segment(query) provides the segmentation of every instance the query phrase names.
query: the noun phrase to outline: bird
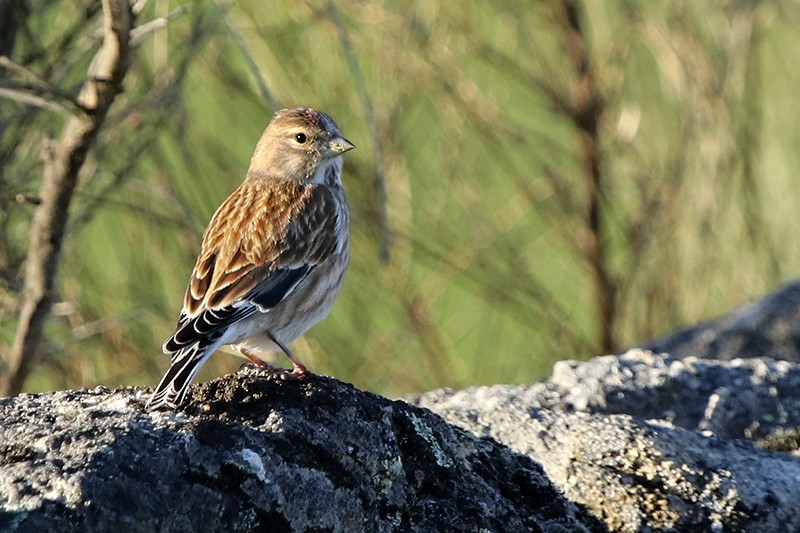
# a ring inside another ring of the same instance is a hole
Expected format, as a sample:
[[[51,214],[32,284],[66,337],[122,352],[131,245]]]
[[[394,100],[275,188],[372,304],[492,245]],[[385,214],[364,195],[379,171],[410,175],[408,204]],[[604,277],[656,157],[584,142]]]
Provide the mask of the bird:
[[[350,214],[341,179],[344,154],[354,148],[330,116],[313,108],[296,108],[277,111],[257,142],[244,180],[217,209],[204,232],[200,251],[191,275],[175,331],[163,344],[164,353],[171,356],[171,364],[147,402],[146,410],[174,410],[184,402],[190,385],[200,368],[217,349],[227,346],[248,359],[258,368],[286,379],[302,379],[308,370],[287,347],[315,324],[327,316],[342,286],[349,259],[350,239]],[[260,358],[259,353],[282,350],[294,365],[291,370],[274,368]]]

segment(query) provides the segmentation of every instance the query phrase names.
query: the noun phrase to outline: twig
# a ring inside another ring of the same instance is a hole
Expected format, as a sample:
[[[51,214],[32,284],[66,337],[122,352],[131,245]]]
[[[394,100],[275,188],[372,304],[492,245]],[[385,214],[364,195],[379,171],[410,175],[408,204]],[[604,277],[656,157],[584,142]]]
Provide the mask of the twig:
[[[53,85],[39,76],[29,69],[17,63],[5,56],[0,56],[0,66],[29,78],[34,82],[30,85],[26,85],[19,82],[19,86],[13,87],[13,80],[4,80],[0,79],[0,82],[6,87],[27,89],[40,95],[45,94],[49,94],[67,101],[78,110],[83,113],[87,113],[88,111],[75,96]]]
[[[142,11],[148,2],[148,0],[136,0],[133,4],[132,8],[131,9],[132,12],[135,17],[139,15]]]
[[[18,193],[15,197],[15,200],[19,203],[26,203],[34,205],[40,205],[42,201],[39,197],[26,194],[22,193]]]
[[[373,104],[366,86],[358,60],[352,48],[351,40],[346,27],[340,16],[339,12],[332,0],[328,0],[327,9],[338,31],[339,35],[351,73],[354,78],[361,98],[363,102],[365,115],[369,124],[374,146],[376,169],[374,183],[377,195],[379,210],[381,231],[379,245],[379,257],[384,262],[388,262],[390,254],[390,231],[387,212],[388,204],[381,142]]]
[[[120,89],[128,67],[130,30],[133,22],[129,2],[125,0],[102,0],[104,37],[102,45],[89,67],[86,80],[76,101],[90,113],[72,115],[65,125],[59,140],[45,156],[44,176],[40,195],[42,203],[38,206],[32,223],[30,243],[25,265],[21,312],[18,326],[8,362],[8,372],[3,378],[1,393],[8,395],[17,394],[22,388],[25,380],[33,367],[45,324],[50,315],[62,245],[68,220],[69,208],[79,173],[89,148],[103,124],[108,111]]]
[[[214,4],[220,14],[225,25],[244,57],[250,70],[255,78],[262,97],[267,103],[272,111],[277,111],[281,107],[277,99],[273,96],[266,83],[257,63],[250,52],[248,47],[241,35],[231,24],[227,15],[227,10],[220,4],[218,0],[214,0]]]
[[[600,339],[598,348],[601,353],[612,353],[617,349],[615,335],[617,285],[608,264],[608,255],[603,205],[605,185],[601,168],[600,125],[603,107],[592,68],[585,31],[582,27],[580,9],[575,0],[562,0],[562,7],[565,20],[563,37],[575,78],[571,105],[564,110],[578,130],[582,172],[586,185],[588,200],[588,211],[586,217],[587,235],[584,244],[584,253],[594,276],[595,292],[595,301]]]
[[[175,9],[166,15],[162,17],[154,19],[132,30],[130,34],[131,47],[138,46],[149,34],[168,25],[172,20],[184,14],[191,8],[188,4]]]
[[[2,87],[2,80],[0,80],[0,97],[21,102],[32,106],[56,112],[68,116],[72,114],[69,110],[59,104],[38,96],[19,91],[12,89]]]
[[[15,62],[6,56],[4,55],[0,55],[0,66],[4,67],[11,71],[16,72],[22,75],[33,79],[42,85],[46,85],[52,87],[47,81],[41,78],[31,70],[24,66]],[[53,87],[57,92],[57,88]]]

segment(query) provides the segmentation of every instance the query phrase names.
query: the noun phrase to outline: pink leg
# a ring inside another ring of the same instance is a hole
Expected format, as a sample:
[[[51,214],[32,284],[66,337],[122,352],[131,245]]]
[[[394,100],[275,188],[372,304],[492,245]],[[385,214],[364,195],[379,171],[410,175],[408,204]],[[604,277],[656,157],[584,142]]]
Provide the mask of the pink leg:
[[[236,350],[251,361],[258,369],[266,373],[278,375],[281,379],[288,380],[302,379],[305,375],[307,371],[306,367],[296,358],[286,346],[275,338],[272,334],[268,332],[270,339],[289,357],[293,364],[293,370],[288,370],[276,368],[261,359],[250,351],[240,347],[236,347]]]
[[[306,367],[293,355],[289,349],[274,336],[271,332],[267,332],[267,334],[274,343],[281,348],[281,349],[289,358],[293,364],[293,368],[291,371],[281,370],[279,372],[280,377],[285,380],[289,380],[302,379],[305,375],[307,371]]]
[[[235,347],[236,351],[237,351],[251,361],[251,363],[246,363],[242,366],[247,366],[254,367],[262,371],[270,373],[275,373],[279,371],[274,367],[246,349],[239,347]]]

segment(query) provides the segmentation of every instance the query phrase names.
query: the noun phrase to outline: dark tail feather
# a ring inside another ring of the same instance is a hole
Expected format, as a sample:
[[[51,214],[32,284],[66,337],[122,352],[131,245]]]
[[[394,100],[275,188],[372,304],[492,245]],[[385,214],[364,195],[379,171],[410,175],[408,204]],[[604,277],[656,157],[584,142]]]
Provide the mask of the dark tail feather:
[[[148,401],[146,407],[148,411],[163,409],[174,409],[183,402],[194,377],[210,353],[206,353],[209,345],[199,342],[173,355],[171,366],[161,380]]]

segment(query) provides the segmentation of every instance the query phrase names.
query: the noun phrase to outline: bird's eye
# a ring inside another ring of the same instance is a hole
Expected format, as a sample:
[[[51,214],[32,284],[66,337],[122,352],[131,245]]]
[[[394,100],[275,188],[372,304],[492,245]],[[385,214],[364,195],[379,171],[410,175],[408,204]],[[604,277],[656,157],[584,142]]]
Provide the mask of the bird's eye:
[[[295,141],[300,144],[304,144],[307,140],[307,135],[303,133],[297,133],[294,137]]]

